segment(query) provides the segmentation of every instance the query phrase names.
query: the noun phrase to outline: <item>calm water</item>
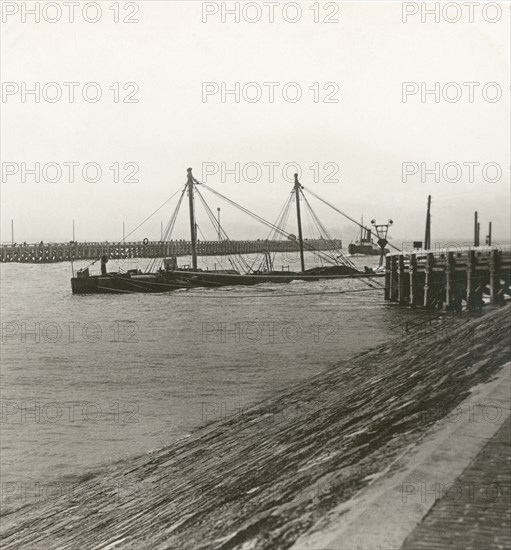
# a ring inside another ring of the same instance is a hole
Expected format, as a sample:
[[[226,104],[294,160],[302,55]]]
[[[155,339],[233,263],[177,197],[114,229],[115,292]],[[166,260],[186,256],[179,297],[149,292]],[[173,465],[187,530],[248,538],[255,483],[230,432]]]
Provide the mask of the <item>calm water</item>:
[[[76,476],[102,463],[140,453],[168,444],[205,422],[241,412],[244,407],[323,370],[337,361],[397,335],[392,329],[406,313],[384,305],[381,289],[342,294],[338,291],[369,288],[363,282],[354,280],[262,286],[249,288],[184,291],[157,295],[72,296],[70,289],[70,264],[36,265],[4,264],[1,268],[2,281],[1,460],[2,483],[49,482],[63,476]],[[124,262],[122,267],[145,266],[146,260]],[[359,265],[374,265],[376,258],[355,259]],[[109,262],[110,271],[119,264]]]

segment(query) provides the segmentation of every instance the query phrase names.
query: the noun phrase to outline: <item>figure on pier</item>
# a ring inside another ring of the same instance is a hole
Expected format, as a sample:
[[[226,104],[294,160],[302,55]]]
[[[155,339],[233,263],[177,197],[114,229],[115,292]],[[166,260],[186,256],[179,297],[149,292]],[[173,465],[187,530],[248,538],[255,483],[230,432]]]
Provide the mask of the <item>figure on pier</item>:
[[[107,270],[106,265],[108,262],[108,257],[106,254],[101,256],[101,273],[103,276],[107,275]]]

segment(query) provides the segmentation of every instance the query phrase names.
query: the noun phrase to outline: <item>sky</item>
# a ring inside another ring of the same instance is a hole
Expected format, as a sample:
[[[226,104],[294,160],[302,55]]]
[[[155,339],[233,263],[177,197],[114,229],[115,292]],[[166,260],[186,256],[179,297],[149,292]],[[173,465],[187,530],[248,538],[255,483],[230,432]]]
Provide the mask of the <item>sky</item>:
[[[390,234],[394,242],[423,239],[427,196],[432,195],[432,240],[472,239],[474,210],[478,210],[483,238],[491,219],[494,241],[510,242],[510,12],[508,3],[444,8],[433,3],[347,2],[286,2],[264,3],[150,1],[77,3],[72,22],[68,7],[56,2],[3,2],[1,37],[1,241],[10,243],[13,219],[15,242],[69,241],[74,221],[78,241],[120,240],[124,221],[127,234],[186,183],[186,168],[191,167],[196,178],[265,218],[274,221],[291,192],[293,173],[299,169],[301,184],[358,220],[394,221]],[[205,190],[200,191],[214,212],[220,207],[223,227],[231,239],[266,238],[269,231]],[[312,197],[310,203],[332,236],[351,241],[357,233],[357,227]],[[161,223],[169,219],[176,203],[174,198],[132,237],[159,239]],[[197,219],[202,237],[215,239],[214,229],[197,203]],[[182,207],[173,238],[188,238],[187,210]],[[296,233],[296,220],[290,215],[287,231]],[[39,22],[29,10],[38,10]],[[239,9],[239,18],[227,12]]]

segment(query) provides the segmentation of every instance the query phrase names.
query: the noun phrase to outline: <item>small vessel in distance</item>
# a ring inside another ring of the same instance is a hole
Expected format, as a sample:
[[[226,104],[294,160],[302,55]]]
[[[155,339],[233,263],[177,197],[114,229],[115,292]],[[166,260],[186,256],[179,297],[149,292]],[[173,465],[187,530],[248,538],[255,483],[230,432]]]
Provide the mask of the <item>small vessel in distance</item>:
[[[348,254],[353,255],[358,254],[376,256],[381,254],[381,248],[372,240],[372,230],[363,225],[363,216],[360,226],[360,236],[355,242],[348,245]],[[384,250],[384,254],[389,253],[389,249],[385,248]]]

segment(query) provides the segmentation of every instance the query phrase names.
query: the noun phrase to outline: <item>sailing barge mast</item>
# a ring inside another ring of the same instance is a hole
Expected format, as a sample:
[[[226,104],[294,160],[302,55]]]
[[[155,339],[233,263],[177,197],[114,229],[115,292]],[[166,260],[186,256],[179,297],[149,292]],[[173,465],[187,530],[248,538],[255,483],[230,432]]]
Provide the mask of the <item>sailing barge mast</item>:
[[[192,167],[187,169],[188,178],[187,182],[188,188],[189,205],[190,223],[191,241],[192,263],[193,271],[197,270],[197,231],[195,218],[194,197],[194,178],[192,174]]]
[[[303,273],[305,270],[304,256],[303,237],[301,220],[300,201],[300,194],[301,186],[298,180],[298,174],[294,174],[294,181],[295,179],[294,189],[296,202],[297,218],[298,232],[300,252],[301,270]]]

